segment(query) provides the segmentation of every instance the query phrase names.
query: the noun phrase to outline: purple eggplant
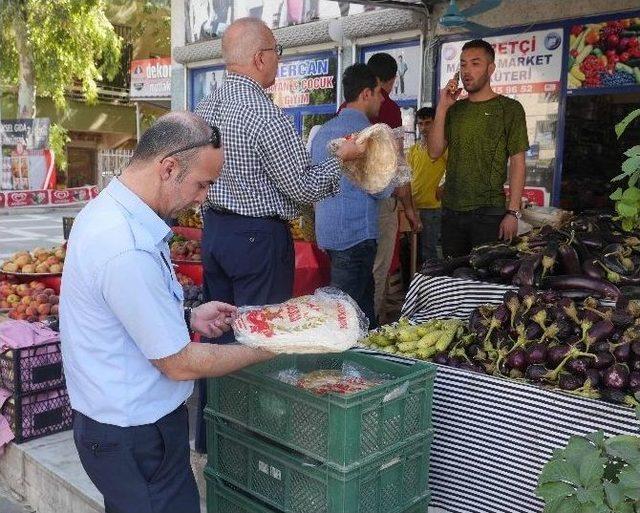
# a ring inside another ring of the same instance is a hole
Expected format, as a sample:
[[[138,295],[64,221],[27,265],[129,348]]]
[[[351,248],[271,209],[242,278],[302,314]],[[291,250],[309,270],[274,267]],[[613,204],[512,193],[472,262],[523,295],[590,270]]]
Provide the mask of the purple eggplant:
[[[527,357],[529,364],[541,364],[545,362],[547,358],[547,348],[544,344],[540,343],[536,343],[529,345],[526,349]]]
[[[547,304],[553,304],[557,303],[560,299],[561,295],[558,291],[552,290],[546,290],[540,292],[539,296],[542,301]]]
[[[640,371],[636,370],[633,370],[629,375],[629,381],[628,386],[631,391],[635,394],[635,393],[640,392]]]
[[[590,366],[593,359],[584,357],[579,357],[568,360],[566,366],[569,370],[575,374],[584,375]]]
[[[526,368],[528,363],[527,354],[523,349],[519,348],[510,353],[507,358],[506,362],[508,367],[512,369],[517,369],[522,371]]]
[[[606,388],[601,392],[601,396],[603,400],[616,404],[625,404],[626,395],[624,391],[614,388]]]
[[[574,375],[575,374],[565,372],[560,374],[558,381],[559,387],[563,390],[576,390],[580,388],[584,383],[584,378]]]
[[[582,289],[587,290],[604,298],[616,301],[620,295],[620,291],[616,286],[609,282],[602,279],[598,279],[580,275],[561,275],[559,276],[551,276],[545,279],[543,283],[545,287],[557,290],[578,289]]]
[[[604,386],[610,389],[623,390],[628,386],[629,378],[629,371],[626,365],[616,363],[605,370],[603,374],[603,382]]]
[[[574,329],[572,323],[567,320],[561,319],[555,321],[558,328],[558,332],[557,336],[559,340],[564,340],[570,336],[574,333]]]
[[[591,346],[591,350],[595,353],[609,352],[611,348],[611,344],[609,340],[605,339],[606,340],[601,340],[595,343]]]
[[[636,371],[640,371],[640,359],[634,359],[636,360],[632,360],[629,364],[630,369]]]
[[[637,356],[640,356],[640,340],[637,340],[631,343],[631,349],[633,353]]]
[[[450,275],[455,278],[467,280],[478,280],[479,276],[477,272],[473,268],[469,267],[459,267],[453,271]]]
[[[615,328],[612,322],[606,319],[602,319],[597,322],[588,330],[586,340],[588,346],[590,346],[598,341],[606,339],[609,336],[614,332]],[[590,311],[585,310],[585,313],[590,313]]]
[[[565,357],[571,349],[570,345],[564,344],[561,344],[549,347],[547,351],[547,359],[550,365],[555,368]]]
[[[449,365],[449,357],[447,352],[440,352],[434,356],[433,361],[434,363],[442,365]]]
[[[629,343],[622,343],[613,349],[613,355],[618,363],[625,363],[630,360],[631,354],[631,348]]]
[[[529,322],[526,327],[525,336],[527,340],[536,340],[540,338],[543,334],[543,330],[541,326],[535,322]]]
[[[602,370],[609,367],[615,363],[615,358],[611,353],[607,351],[608,352],[599,352],[596,354],[596,358],[593,362],[593,367],[598,370]]]
[[[558,247],[558,253],[560,257],[561,266],[564,274],[573,275],[577,275],[582,274],[582,270],[577,252],[570,244],[560,244]]]
[[[588,379],[591,384],[593,388],[598,387],[601,381],[601,377],[600,372],[598,369],[592,368],[590,368],[586,370],[585,375],[585,383]]]
[[[538,364],[533,365],[529,365],[525,372],[525,377],[529,380],[533,382],[538,382],[545,378],[548,372],[544,365]]]
[[[534,283],[535,273],[542,260],[542,254],[537,254],[533,255],[530,255],[522,259],[521,264],[513,279],[512,283],[517,286],[532,286]]]
[[[614,325],[619,328],[625,328],[633,324],[634,318],[630,313],[625,310],[617,309],[612,312],[611,316],[611,320]]]
[[[519,259],[517,260],[513,260],[505,262],[500,269],[499,274],[500,278],[505,282],[510,283],[518,270],[521,264],[521,260]]]

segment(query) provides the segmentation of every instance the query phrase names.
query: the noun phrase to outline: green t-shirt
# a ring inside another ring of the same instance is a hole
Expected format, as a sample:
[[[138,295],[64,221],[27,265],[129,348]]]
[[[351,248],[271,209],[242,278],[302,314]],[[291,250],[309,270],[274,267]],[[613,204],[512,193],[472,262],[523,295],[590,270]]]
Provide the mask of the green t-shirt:
[[[448,142],[448,163],[443,202],[443,207],[457,211],[467,211],[483,207],[505,207],[504,185],[507,179],[507,163],[510,156],[526,151],[529,147],[524,109],[518,101],[500,95],[490,100],[473,103],[467,99],[456,102],[447,112],[445,126],[445,137]]]

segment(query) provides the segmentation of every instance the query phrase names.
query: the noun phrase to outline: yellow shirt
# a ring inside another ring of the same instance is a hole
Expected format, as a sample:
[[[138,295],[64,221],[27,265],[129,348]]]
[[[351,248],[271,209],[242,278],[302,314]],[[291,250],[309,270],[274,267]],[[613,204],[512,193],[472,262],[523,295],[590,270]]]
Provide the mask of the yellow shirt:
[[[441,204],[436,198],[435,194],[438,187],[446,170],[447,158],[447,151],[434,161],[429,155],[425,147],[419,141],[409,149],[407,160],[412,170],[412,193],[416,208],[421,209],[427,209],[440,208]]]

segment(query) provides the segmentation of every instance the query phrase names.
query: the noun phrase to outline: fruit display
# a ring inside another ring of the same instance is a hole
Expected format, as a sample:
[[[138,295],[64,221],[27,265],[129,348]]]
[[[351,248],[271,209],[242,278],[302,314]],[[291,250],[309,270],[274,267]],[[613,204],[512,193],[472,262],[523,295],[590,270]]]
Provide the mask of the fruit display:
[[[531,287],[522,287],[517,291],[508,291],[500,305],[482,306],[473,310],[465,326],[458,320],[435,320],[419,325],[410,325],[406,320],[370,333],[362,342],[365,346],[395,354],[430,360],[436,363],[497,376],[523,380],[589,397],[636,407],[640,398],[640,302],[622,297],[614,306],[603,306],[593,296],[579,302],[561,296],[557,291],[536,291]]]
[[[186,209],[177,214],[177,221],[179,226],[194,228],[202,228],[202,220],[201,215],[199,209]]]
[[[48,250],[43,248],[35,248],[32,252],[24,251],[17,252],[8,260],[3,263],[1,268],[2,272],[13,273],[36,274],[58,274],[62,272],[66,252],[64,247],[60,246]]]
[[[26,320],[30,322],[41,321],[53,316],[57,316],[59,299],[54,290],[43,283],[38,281],[34,281],[18,284],[2,280],[0,283],[0,309],[9,309],[8,314],[8,318],[19,320]]]
[[[201,252],[200,241],[187,239],[185,237],[175,234],[171,239],[169,244],[170,250],[171,260],[175,262],[183,261],[196,262],[201,262]]]
[[[640,18],[630,18],[585,25],[576,25],[571,28],[568,84],[569,89],[601,87],[616,87],[640,84]]]
[[[194,281],[191,277],[186,275],[179,272],[176,272],[176,277],[179,283],[184,287],[190,286],[194,285]]]
[[[609,215],[576,218],[556,230],[548,225],[544,226],[514,240],[511,244],[499,243],[474,248],[470,255],[450,260],[427,260],[420,271],[424,274],[435,276],[441,275],[522,286],[526,285],[563,291],[563,295],[583,298],[590,295],[615,300],[623,293],[631,297],[640,296],[640,235],[634,232],[623,232]]]
[[[298,240],[310,242],[315,242],[315,226],[314,213],[312,209],[309,209],[304,211],[301,216],[289,222],[293,240]]]

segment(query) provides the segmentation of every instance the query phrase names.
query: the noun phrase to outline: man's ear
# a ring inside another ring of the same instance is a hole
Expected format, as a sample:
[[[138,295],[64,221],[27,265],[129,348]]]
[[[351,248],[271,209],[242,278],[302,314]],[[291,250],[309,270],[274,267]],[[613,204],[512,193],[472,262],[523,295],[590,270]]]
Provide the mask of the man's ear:
[[[259,51],[257,51],[253,58],[254,66],[260,71],[264,70],[263,52]]]
[[[491,62],[489,65],[488,69],[490,77],[495,71],[496,67],[495,62]]]
[[[159,165],[160,165],[160,169],[159,174],[162,181],[166,181],[170,180],[172,176],[177,170],[178,166],[176,161],[173,157],[168,157],[162,161]]]

